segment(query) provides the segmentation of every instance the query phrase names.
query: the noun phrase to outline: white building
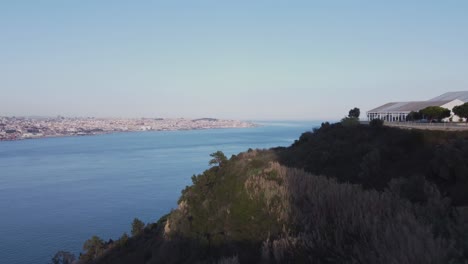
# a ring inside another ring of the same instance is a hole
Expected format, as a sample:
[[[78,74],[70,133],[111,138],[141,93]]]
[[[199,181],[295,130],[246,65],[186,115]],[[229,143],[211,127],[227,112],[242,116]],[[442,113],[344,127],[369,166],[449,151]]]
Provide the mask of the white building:
[[[389,122],[400,122],[405,121],[408,114],[413,111],[416,112],[427,107],[432,106],[438,106],[451,110],[456,106],[461,105],[468,102],[468,91],[462,91],[460,92],[449,92],[429,100],[425,101],[396,102],[388,103],[367,112],[367,117],[369,121],[375,119],[380,119]],[[458,121],[459,117],[453,114],[452,111],[451,115],[452,121]],[[445,121],[449,120],[447,118]]]

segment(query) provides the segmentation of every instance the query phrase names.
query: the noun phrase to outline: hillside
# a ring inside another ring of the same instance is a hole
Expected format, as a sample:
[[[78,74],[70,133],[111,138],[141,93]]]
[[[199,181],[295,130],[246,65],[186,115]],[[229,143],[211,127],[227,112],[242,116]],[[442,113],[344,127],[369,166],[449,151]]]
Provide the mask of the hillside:
[[[304,133],[291,147],[266,150],[250,150],[227,159],[219,152],[213,155],[213,167],[192,178],[193,184],[182,191],[178,208],[134,235],[105,243],[95,238],[87,242],[81,263],[452,263],[466,263],[468,250],[467,228],[460,220],[458,206],[468,205],[468,171],[466,163],[468,156],[468,133],[460,132],[411,131],[385,127],[333,124],[324,123],[320,129]]]
[[[421,186],[421,181],[427,180],[437,185],[441,192],[452,200],[454,205],[468,205],[468,140],[468,131],[452,132],[421,130],[408,130],[388,127],[356,126],[344,126],[340,124],[332,124],[324,123],[320,129],[304,133],[291,147],[282,149],[278,152],[280,157],[280,163],[290,167],[301,168],[315,175],[324,175],[335,178],[341,182],[348,182],[360,184],[367,188],[382,190],[388,187],[389,183],[399,180],[414,182],[413,187]],[[423,189],[418,190],[407,190],[413,192],[412,201],[420,201],[424,197],[417,197]]]

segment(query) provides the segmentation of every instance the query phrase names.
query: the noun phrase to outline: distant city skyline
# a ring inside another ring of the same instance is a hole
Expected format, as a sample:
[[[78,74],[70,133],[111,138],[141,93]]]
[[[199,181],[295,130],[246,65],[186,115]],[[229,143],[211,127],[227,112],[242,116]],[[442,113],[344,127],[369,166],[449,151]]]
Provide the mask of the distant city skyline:
[[[439,1],[259,1],[138,1],[47,1],[5,1],[0,4],[0,116],[129,117],[195,118],[206,117],[247,120],[329,120],[342,118],[350,108],[359,107],[362,113],[389,101],[426,100],[446,92],[468,90],[468,2],[459,0]]]

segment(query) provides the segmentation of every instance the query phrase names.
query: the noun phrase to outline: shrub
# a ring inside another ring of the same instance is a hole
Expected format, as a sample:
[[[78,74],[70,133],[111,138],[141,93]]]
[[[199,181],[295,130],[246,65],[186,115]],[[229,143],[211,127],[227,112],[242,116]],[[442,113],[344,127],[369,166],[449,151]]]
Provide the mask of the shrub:
[[[104,250],[104,241],[100,238],[97,236],[92,236],[91,238],[84,243],[83,248],[84,253],[80,256],[80,260],[85,261],[85,262],[90,261],[96,258],[102,254]]]
[[[374,119],[370,121],[369,125],[372,127],[382,127],[384,125],[384,121],[380,119]]]
[[[132,227],[131,232],[132,236],[136,236],[142,233],[145,227],[145,225],[142,221],[137,218],[135,218],[132,223]]]
[[[346,117],[341,120],[341,124],[344,126],[356,126],[360,124],[359,121],[359,119],[355,117]]]
[[[119,247],[124,247],[128,245],[129,235],[128,237],[127,233],[123,233],[123,235],[116,241],[116,245]]]
[[[60,251],[56,253],[52,259],[52,264],[70,264],[74,263],[75,259],[75,255],[69,252],[64,251]]]

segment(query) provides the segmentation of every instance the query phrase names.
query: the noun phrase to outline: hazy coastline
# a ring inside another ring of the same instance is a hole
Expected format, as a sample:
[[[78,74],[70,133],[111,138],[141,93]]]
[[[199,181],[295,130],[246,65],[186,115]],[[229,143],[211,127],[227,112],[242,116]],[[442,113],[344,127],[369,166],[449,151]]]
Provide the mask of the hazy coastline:
[[[127,132],[158,131],[168,131],[191,130],[231,128],[246,128],[258,126],[259,125],[252,122],[234,120],[227,120],[211,118],[190,119],[180,118],[171,118],[167,119],[159,118],[68,118],[64,117],[46,118],[24,117],[0,117],[0,141],[11,141],[27,139],[49,138],[54,137],[87,136]]]

